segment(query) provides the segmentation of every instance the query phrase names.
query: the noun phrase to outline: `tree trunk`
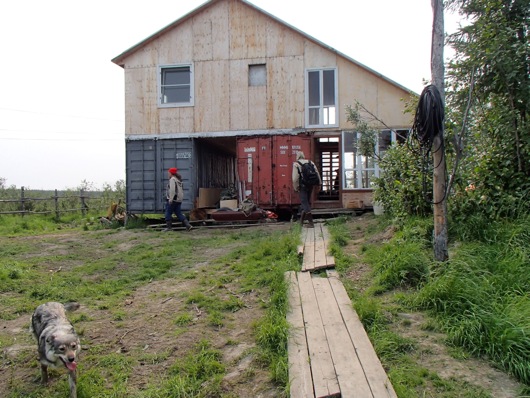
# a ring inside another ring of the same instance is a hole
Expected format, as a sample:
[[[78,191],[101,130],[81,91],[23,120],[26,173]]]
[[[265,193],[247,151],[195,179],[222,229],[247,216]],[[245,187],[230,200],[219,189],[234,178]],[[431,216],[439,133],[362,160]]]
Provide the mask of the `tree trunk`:
[[[447,210],[446,197],[447,181],[443,129],[434,137],[432,151],[434,168],[433,179],[434,221],[434,258],[438,261],[446,261],[448,258],[447,241],[448,243],[447,220],[446,216]],[[439,91],[443,103],[445,106],[444,77],[444,61],[443,57],[444,41],[444,29],[443,0],[431,0],[433,11],[433,24],[431,58],[431,67],[432,83]]]

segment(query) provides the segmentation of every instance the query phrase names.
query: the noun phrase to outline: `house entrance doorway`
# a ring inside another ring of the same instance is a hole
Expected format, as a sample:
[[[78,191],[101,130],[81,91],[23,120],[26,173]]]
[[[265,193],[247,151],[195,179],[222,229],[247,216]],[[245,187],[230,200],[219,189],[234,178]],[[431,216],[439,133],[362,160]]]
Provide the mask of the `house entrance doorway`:
[[[340,194],[341,186],[340,177],[341,173],[340,168],[340,146],[339,137],[322,137],[316,139],[315,146],[315,159],[319,168],[322,180],[322,187],[316,198],[315,207],[325,208],[326,207],[340,207]]]

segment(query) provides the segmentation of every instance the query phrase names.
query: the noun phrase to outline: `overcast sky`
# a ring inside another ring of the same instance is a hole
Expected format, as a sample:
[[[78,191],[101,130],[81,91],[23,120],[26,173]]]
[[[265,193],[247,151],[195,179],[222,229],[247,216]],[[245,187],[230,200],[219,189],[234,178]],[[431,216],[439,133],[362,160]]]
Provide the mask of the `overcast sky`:
[[[0,82],[0,178],[6,179],[6,185],[24,186],[33,189],[54,189],[77,188],[84,179],[97,188],[125,178],[124,107],[124,70],[112,63],[111,59],[204,3],[204,0],[95,0],[89,1],[61,0],[0,1],[0,41],[1,45]],[[419,94],[423,88],[423,80],[429,80],[432,27],[431,0],[250,0],[254,5]],[[456,16],[445,13],[446,32],[457,28]]]

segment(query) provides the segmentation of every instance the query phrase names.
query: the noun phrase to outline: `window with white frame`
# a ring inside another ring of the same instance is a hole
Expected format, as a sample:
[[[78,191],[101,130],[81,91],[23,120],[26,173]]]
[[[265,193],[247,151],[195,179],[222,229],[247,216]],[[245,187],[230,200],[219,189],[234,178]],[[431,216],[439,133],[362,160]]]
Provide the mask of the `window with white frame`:
[[[306,127],[334,127],[338,125],[337,117],[338,97],[337,72],[336,68],[328,68],[324,69],[310,69],[306,71]]]
[[[381,171],[376,158],[364,156],[359,151],[360,133],[353,131],[343,131],[342,136],[343,170],[344,174],[343,183],[343,189],[373,189],[372,182],[374,177],[379,177]],[[408,136],[408,130],[402,129],[398,130],[380,130],[378,142],[375,149],[375,153],[381,158],[393,143],[403,144]]]
[[[178,65],[160,66],[158,78],[159,84],[159,106],[166,107],[193,106],[193,70],[192,65],[187,64],[185,65]]]

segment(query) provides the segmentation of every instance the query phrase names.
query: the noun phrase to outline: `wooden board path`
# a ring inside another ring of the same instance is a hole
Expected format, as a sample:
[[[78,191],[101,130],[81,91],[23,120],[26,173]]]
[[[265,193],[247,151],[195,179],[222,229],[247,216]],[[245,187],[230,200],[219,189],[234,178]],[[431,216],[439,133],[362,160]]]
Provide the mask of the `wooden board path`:
[[[329,248],[330,236],[324,224],[316,222],[314,228],[302,228],[301,245],[298,246],[298,254],[303,256],[302,271],[312,271],[321,269],[332,268],[335,266],[335,262],[334,257],[329,254]]]
[[[336,271],[328,269],[325,274],[316,275],[309,272],[288,272],[285,277],[289,284],[289,309],[287,320],[290,326],[288,345],[290,394],[292,398],[356,397],[367,398],[398,398],[358,317]],[[313,229],[303,229],[304,261],[307,254],[312,264],[317,263],[317,250],[327,252],[327,244],[329,237],[325,225]],[[319,240],[323,240],[323,245],[315,243]]]

